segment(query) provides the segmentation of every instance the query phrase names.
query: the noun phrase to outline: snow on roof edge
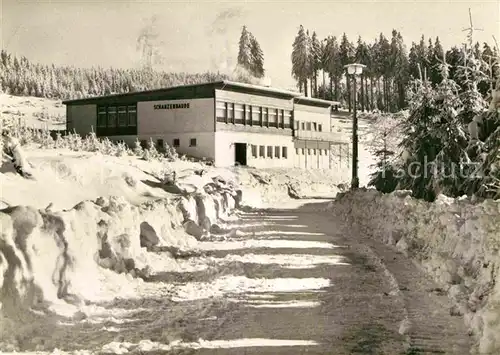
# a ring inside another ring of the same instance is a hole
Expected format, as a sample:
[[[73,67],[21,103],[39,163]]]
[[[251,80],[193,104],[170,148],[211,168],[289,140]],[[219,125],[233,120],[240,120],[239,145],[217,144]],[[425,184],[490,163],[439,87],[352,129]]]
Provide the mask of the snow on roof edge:
[[[300,97],[295,97],[294,100],[307,101],[314,103],[319,103],[331,105],[339,105],[340,107],[340,102],[335,101],[331,101],[322,99],[309,97],[303,96],[298,96]],[[296,102],[299,103],[301,102]]]
[[[244,83],[226,80],[222,81],[225,85],[229,85],[238,86],[244,88],[253,89],[271,92],[275,93],[288,95],[296,97],[302,95],[301,93],[288,90],[270,87],[266,86],[251,84]]]

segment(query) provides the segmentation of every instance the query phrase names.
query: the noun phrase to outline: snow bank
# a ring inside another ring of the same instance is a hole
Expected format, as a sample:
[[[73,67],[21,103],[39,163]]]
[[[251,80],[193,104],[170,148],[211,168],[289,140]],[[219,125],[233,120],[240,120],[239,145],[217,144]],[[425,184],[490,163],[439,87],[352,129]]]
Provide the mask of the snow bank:
[[[351,221],[353,228],[359,228],[367,234],[381,238],[386,243],[392,245],[406,255],[419,261],[423,268],[442,285],[456,306],[449,311],[453,314],[463,315],[466,323],[477,340],[477,351],[482,354],[500,353],[500,209],[500,201],[487,200],[480,202],[475,202],[465,198],[453,199],[441,196],[433,203],[412,199],[405,190],[385,195],[373,190],[360,190],[340,195],[330,206],[335,213]]]
[[[132,297],[143,278],[156,271],[181,271],[176,264],[176,260],[165,251],[196,249],[199,241],[185,233],[186,215],[182,208],[184,201],[196,200],[189,216],[202,232],[206,233],[219,218],[223,218],[239,201],[237,192],[214,182],[208,192],[198,192],[194,195],[180,196],[145,202],[137,206],[119,197],[102,197],[92,201],[83,201],[70,209],[61,211],[42,210],[27,206],[8,207],[0,211],[0,339],[19,323],[31,319],[23,316],[35,308],[44,314],[54,313],[70,317],[85,317],[85,300],[94,302],[114,299],[118,294],[122,297]],[[201,220],[209,220],[208,224],[198,225]],[[160,249],[161,255],[153,252]]]

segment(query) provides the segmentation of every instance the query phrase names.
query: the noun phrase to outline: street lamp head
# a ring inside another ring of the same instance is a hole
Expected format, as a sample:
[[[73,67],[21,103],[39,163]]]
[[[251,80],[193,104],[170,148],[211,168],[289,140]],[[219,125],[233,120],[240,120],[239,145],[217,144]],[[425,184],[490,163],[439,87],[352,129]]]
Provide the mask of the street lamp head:
[[[345,66],[347,69],[349,75],[358,75],[362,74],[363,70],[366,66],[366,65],[361,64],[357,63],[353,63]]]

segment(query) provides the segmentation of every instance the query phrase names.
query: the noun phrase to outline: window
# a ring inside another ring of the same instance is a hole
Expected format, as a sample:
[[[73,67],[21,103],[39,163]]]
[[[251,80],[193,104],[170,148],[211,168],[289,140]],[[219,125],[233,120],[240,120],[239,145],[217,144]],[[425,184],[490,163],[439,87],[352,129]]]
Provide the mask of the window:
[[[300,153],[300,149],[298,148],[296,148],[296,155],[299,155]]]
[[[308,151],[308,155],[311,155],[312,151],[313,150],[309,148]]]
[[[244,113],[243,108],[244,108],[242,104],[233,104],[234,106],[234,123],[237,124],[243,124],[244,122],[243,118]]]
[[[269,119],[269,126],[273,127],[277,127],[278,118],[277,115],[276,109],[268,109]]]
[[[271,146],[267,146],[267,157],[269,158],[273,158],[273,147]]]
[[[301,154],[304,155],[305,155],[305,148],[301,148]]]
[[[255,145],[251,145],[251,150],[252,156],[253,158],[257,158],[257,146]]]
[[[256,106],[252,106],[251,108],[252,112],[252,125],[260,125],[260,108]]]
[[[284,112],[284,128],[289,129],[293,126],[291,126],[292,122],[292,111],[288,111],[288,110]],[[297,128],[298,130],[298,125]]]
[[[285,124],[284,111],[282,108],[281,110],[277,111],[277,115],[279,112],[279,117],[280,123],[279,127],[284,128],[285,128]]]
[[[261,108],[262,110],[263,124],[261,125],[268,127],[269,127],[269,121],[268,108]]]
[[[279,146],[275,146],[274,149],[275,152],[274,153],[275,158],[280,158],[280,148]]]
[[[313,125],[313,130],[316,131],[317,131],[317,123],[315,122],[311,125]]]
[[[294,128],[295,130],[299,130],[299,126],[300,122],[299,121],[295,121],[294,124]]]
[[[110,127],[116,127],[116,120],[117,116],[116,111],[116,107],[109,107],[108,109],[107,126]]]
[[[135,127],[137,124],[137,110],[135,105],[129,105],[127,109],[128,113],[128,126]]]
[[[321,132],[322,132],[322,124],[318,124],[318,131]]]
[[[261,146],[263,145],[259,146],[259,157],[265,157],[265,146]]]
[[[173,147],[179,147],[180,145],[180,139],[178,138],[174,139],[173,140]]]
[[[106,107],[100,107],[98,108],[97,127],[105,127],[107,126],[107,122]]]
[[[226,103],[227,111],[227,123],[234,123],[234,103]]]
[[[126,106],[122,106],[118,107],[118,126],[121,127],[126,127],[127,125],[127,110]]]
[[[159,149],[164,149],[164,140],[162,139],[157,139],[157,145]]]
[[[301,122],[301,130],[305,130],[305,122]]]
[[[226,122],[227,115],[226,104],[225,102],[217,101],[216,104],[216,114],[217,122]]]
[[[245,106],[246,115],[245,113],[246,124],[251,125],[252,123],[252,107],[249,105],[245,105],[246,107]]]
[[[312,127],[311,122],[307,122],[307,124],[306,129],[309,131],[313,130],[311,128],[311,125]]]
[[[287,155],[288,155],[287,152],[287,147],[285,146],[283,147],[282,148],[282,158],[286,159],[288,158]]]
[[[195,138],[191,138],[190,141],[190,145],[188,146],[192,147],[196,147],[197,145],[197,139]]]
[[[313,155],[316,155],[317,151],[316,153],[316,149],[313,149]]]
[[[323,154],[323,150],[321,149],[319,149],[319,155],[323,155],[322,152]]]

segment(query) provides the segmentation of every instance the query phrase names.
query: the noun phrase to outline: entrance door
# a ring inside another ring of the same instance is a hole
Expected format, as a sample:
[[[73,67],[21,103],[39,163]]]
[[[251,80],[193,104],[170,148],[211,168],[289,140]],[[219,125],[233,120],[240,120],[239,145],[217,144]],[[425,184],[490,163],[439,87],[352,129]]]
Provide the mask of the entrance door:
[[[235,161],[236,165],[247,165],[247,144],[245,143],[235,143]]]

